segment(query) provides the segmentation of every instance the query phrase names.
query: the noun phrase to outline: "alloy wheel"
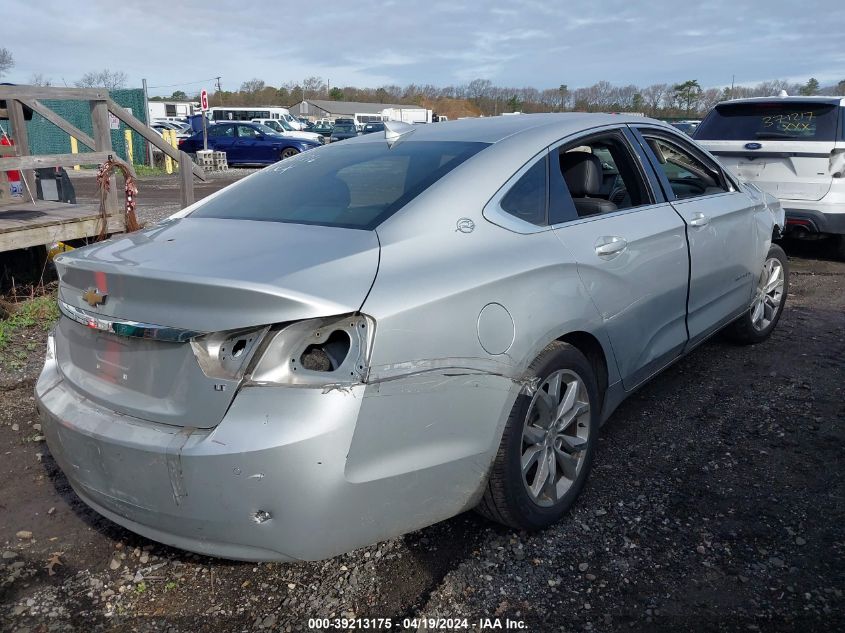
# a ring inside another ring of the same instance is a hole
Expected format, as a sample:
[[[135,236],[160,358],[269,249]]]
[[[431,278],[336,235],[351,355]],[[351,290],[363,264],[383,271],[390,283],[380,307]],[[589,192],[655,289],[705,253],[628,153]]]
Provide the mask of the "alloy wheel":
[[[588,391],[584,382],[574,371],[563,369],[554,372],[543,381],[533,396],[526,415],[522,436],[522,451],[521,466],[523,482],[531,499],[540,506],[551,506],[557,503],[575,482],[583,464],[589,439],[590,425],[590,405]]]
[[[751,321],[753,328],[757,331],[763,331],[770,325],[776,316],[783,298],[784,280],[784,271],[783,266],[777,258],[769,258],[765,263],[758,284],[751,312]]]

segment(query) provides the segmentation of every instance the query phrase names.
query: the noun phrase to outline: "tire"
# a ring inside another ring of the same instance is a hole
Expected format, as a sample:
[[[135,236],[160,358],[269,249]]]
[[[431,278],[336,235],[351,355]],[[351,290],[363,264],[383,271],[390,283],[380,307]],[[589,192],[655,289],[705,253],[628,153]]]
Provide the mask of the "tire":
[[[280,156],[280,160],[283,160],[287,158],[290,158],[300,153],[298,150],[292,147],[287,147],[281,150]]]
[[[750,309],[726,328],[725,333],[729,339],[738,344],[754,344],[762,342],[769,338],[780,318],[787,299],[789,280],[789,266],[787,256],[781,247],[773,244],[769,250],[759,278],[754,300]],[[776,273],[779,279],[773,278]],[[764,290],[768,285],[769,291]]]
[[[518,396],[506,423],[498,451],[492,466],[483,498],[476,510],[487,518],[513,528],[533,531],[545,528],[559,520],[571,507],[583,488],[591,467],[600,423],[600,399],[596,377],[588,359],[574,346],[556,341],[545,348],[529,367],[528,372],[539,380],[539,386],[533,393]],[[553,416],[548,416],[552,401],[566,401],[571,389],[575,392],[571,408],[563,410],[562,433],[547,431]],[[553,391],[556,375],[561,377],[559,397],[555,399]],[[548,473],[552,473],[550,466],[554,464],[554,473],[543,480],[541,467],[545,460]],[[526,456],[529,467],[523,472],[522,461]]]

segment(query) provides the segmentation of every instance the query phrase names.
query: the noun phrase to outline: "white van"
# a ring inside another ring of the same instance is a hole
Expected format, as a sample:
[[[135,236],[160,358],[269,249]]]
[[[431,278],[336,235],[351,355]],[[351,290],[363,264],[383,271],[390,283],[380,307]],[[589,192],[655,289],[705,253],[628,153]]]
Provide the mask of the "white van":
[[[718,104],[695,130],[694,138],[741,178],[780,199],[786,213],[787,232],[792,236],[810,238],[828,235],[837,236],[839,255],[845,258],[845,97],[783,97],[732,100]]]
[[[284,120],[293,130],[301,130],[302,126],[300,122],[292,116],[287,108],[272,106],[254,106],[250,107],[213,107],[208,110],[207,115],[210,120],[214,122],[225,121],[251,121],[255,119],[261,119]]]

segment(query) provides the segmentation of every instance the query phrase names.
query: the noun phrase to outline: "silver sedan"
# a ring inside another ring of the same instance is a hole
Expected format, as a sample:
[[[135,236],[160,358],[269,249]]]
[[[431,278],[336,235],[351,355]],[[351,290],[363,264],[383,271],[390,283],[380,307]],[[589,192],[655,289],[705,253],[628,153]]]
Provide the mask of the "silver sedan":
[[[763,342],[777,325],[787,294],[788,260],[772,240],[783,227],[783,213],[776,200],[737,180],[688,137],[657,121],[615,115],[561,114],[467,120],[424,126],[388,123],[385,132],[327,146],[268,167],[150,228],[65,254],[57,260],[61,312],[35,392],[50,450],[80,498],[111,520],[152,539],[199,553],[238,559],[295,560],[324,558],[432,524],[471,508],[516,529],[540,530],[558,520],[576,500],[590,471],[600,426],[629,393],[723,328],[738,343]]]

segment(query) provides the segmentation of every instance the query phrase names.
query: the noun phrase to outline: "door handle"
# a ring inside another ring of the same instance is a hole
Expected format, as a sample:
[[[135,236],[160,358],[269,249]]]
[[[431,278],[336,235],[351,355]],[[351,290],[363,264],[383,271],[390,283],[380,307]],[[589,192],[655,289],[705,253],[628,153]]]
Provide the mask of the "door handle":
[[[703,227],[709,224],[710,218],[704,214],[699,212],[700,213],[694,213],[689,223],[692,227]]]
[[[618,255],[627,248],[628,244],[624,238],[616,236],[606,236],[598,238],[595,244],[595,252],[600,257],[606,257]]]

